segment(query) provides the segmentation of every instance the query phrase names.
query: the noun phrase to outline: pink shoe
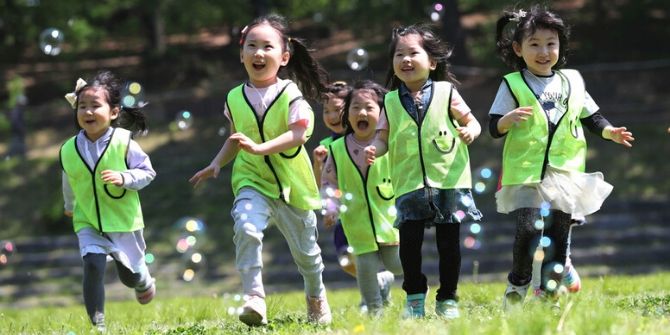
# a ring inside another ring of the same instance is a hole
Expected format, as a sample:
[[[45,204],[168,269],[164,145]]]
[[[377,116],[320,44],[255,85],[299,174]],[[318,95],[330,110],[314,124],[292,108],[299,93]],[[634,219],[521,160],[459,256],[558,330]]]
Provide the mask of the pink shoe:
[[[145,290],[141,291],[140,291],[136,289],[135,292],[136,298],[139,303],[143,305],[150,303],[153,299],[156,293],[156,290],[155,279],[152,279],[152,282],[149,288]]]
[[[577,271],[571,263],[565,265],[565,270],[563,280],[563,285],[565,285],[567,289],[570,293],[575,293],[581,291],[581,280],[579,275]]]
[[[325,296],[321,297],[311,297],[307,296],[308,320],[311,322],[326,325],[332,323],[332,316],[330,308],[327,300]]]

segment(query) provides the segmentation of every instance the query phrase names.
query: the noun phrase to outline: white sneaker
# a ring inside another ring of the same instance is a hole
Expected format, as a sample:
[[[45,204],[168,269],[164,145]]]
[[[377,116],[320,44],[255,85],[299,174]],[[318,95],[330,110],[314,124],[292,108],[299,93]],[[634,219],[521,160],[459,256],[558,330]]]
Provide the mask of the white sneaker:
[[[239,316],[239,320],[249,326],[260,326],[268,324],[265,299],[259,296],[251,295],[242,307],[242,312]]]
[[[325,294],[323,297],[311,297],[307,296],[306,299],[308,312],[307,314],[309,322],[312,322],[324,325],[330,324],[332,321],[332,316],[331,311]]]
[[[505,310],[510,306],[522,303],[527,293],[530,283],[522,286],[519,286],[508,283],[503,299],[503,310]]]
[[[389,271],[378,272],[377,277],[383,306],[386,306],[390,304],[391,288],[395,278],[393,273]]]

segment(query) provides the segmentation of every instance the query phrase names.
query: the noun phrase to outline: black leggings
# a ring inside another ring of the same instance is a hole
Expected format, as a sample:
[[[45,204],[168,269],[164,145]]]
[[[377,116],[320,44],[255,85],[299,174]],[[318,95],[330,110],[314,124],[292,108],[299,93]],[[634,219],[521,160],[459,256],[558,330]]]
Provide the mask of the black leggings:
[[[459,233],[460,229],[460,223],[435,224],[436,234],[436,240],[439,257],[439,275],[440,287],[437,291],[436,300],[441,301],[448,299],[457,300],[457,288],[460,272],[461,261]],[[404,281],[402,286],[408,295],[428,292],[427,279],[422,270],[422,255],[421,251],[424,237],[425,223],[428,221],[407,221],[402,223],[399,230],[400,240],[399,252],[404,274]]]
[[[84,301],[86,309],[91,321],[95,323],[94,316],[98,313],[104,314],[104,303],[105,299],[104,282],[107,254],[89,253],[83,257],[84,274],[83,281],[83,285]],[[140,283],[141,277],[141,273],[134,273],[118,261],[115,261],[118,274],[121,281],[126,287],[135,288]]]
[[[509,282],[514,285],[521,286],[528,284],[531,280],[532,276],[532,270],[533,256],[543,230],[535,228],[535,222],[541,219],[540,209],[534,208],[522,208],[512,212],[517,215],[516,231],[513,249],[513,259],[512,270],[508,276]],[[545,285],[553,265],[557,263],[565,266],[570,226],[572,224],[571,215],[557,210],[551,210],[550,215],[544,219],[544,236],[549,238],[551,242],[548,247],[543,248],[545,255],[542,265],[542,273],[541,288],[545,290]]]

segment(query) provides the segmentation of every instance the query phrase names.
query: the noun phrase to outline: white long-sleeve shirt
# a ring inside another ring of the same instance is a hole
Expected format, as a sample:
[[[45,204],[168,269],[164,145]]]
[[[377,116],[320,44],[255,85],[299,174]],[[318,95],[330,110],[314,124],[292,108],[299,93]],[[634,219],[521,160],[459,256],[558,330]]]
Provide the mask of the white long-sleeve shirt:
[[[126,157],[126,161],[129,169],[125,171],[120,171],[123,175],[124,182],[123,187],[127,189],[135,190],[139,190],[145,187],[155,178],[156,174],[148,156],[135,141],[131,139]],[[83,130],[78,133],[76,139],[77,148],[80,148],[83,159],[88,166],[93,169],[109,142],[114,128],[110,127],[99,139],[94,142],[90,141],[86,136]],[[68,180],[67,176],[63,170],[62,175],[62,188],[64,200],[64,209],[72,212],[74,204],[74,194]]]

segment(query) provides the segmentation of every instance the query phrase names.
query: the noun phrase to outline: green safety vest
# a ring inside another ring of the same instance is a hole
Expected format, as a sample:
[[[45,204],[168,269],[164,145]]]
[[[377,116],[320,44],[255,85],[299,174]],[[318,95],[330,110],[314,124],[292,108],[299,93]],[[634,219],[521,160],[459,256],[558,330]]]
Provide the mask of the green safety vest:
[[[537,98],[523,78],[522,71],[511,73],[504,77],[505,82],[518,103],[518,106],[533,106],[532,116],[527,120],[511,127],[507,134],[503,150],[503,160],[502,185],[512,185],[537,183],[542,180],[547,164],[560,169],[584,172],[585,168],[586,143],[580,119],[585,99],[585,86],[580,74],[575,70],[562,70],[556,72],[568,86],[567,105],[567,111],[560,119],[553,135],[549,136],[549,122],[543,108]]]
[[[321,208],[320,197],[309,157],[303,145],[281,153],[262,156],[252,154],[240,149],[235,159],[232,175],[232,185],[235,197],[243,187],[251,187],[268,197],[272,199],[280,199],[290,205],[304,210],[308,210]],[[288,118],[290,103],[302,98],[302,94],[294,83],[290,83],[281,90],[277,97],[269,106],[263,116],[259,118],[249,103],[243,89],[244,84],[238,86],[229,92],[226,102],[232,121],[237,132],[242,133],[258,144],[275,138],[289,130]],[[307,131],[308,137],[312,134],[314,119],[313,114],[310,114],[309,127]]]
[[[346,207],[341,207],[339,216],[349,245],[353,248],[353,253],[358,255],[378,250],[378,244],[389,245],[397,245],[399,241],[399,232],[393,225],[396,214],[394,203],[394,196],[388,160],[386,155],[377,158],[374,164],[368,166],[367,177],[363,176],[350,156],[345,139],[343,136],[332,143],[329,149],[336,167],[339,189],[344,195],[340,197],[340,204]]]
[[[399,196],[427,186],[440,189],[471,188],[471,176],[468,149],[458,136],[456,121],[452,119],[450,108],[452,85],[447,82],[433,82],[432,93],[432,98],[422,119],[417,123],[401,104],[398,90],[391,91],[385,97],[384,107],[388,123],[389,136],[388,141],[388,152],[391,163],[395,194]]]
[[[132,232],[144,227],[142,212],[138,192],[134,190],[127,189],[102,182],[100,175],[103,170],[128,171],[126,157],[131,138],[131,132],[122,128],[114,128],[110,141],[92,171],[83,158],[83,154],[77,146],[76,135],[64,143],[60,150],[60,158],[62,167],[74,194],[75,200],[73,211],[73,225],[76,232],[86,227],[93,228],[101,232]]]

